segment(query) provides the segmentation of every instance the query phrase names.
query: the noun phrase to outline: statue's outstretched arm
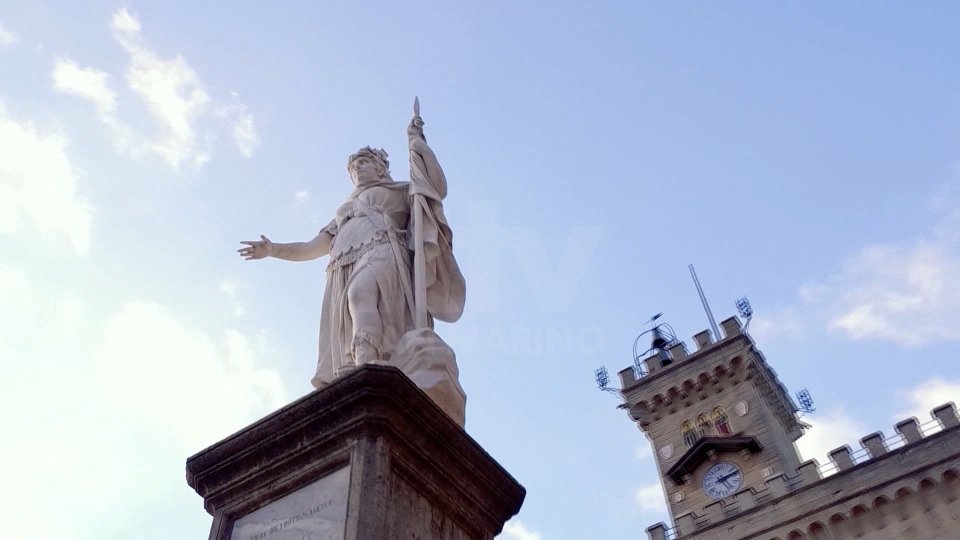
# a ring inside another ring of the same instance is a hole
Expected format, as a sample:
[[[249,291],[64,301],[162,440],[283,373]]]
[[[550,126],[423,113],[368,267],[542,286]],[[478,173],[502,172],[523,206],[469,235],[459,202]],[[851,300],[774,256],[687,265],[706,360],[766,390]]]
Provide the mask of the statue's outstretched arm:
[[[306,261],[321,257],[329,253],[333,237],[330,233],[323,231],[310,241],[306,242],[284,243],[274,243],[261,234],[261,241],[241,241],[247,246],[238,250],[241,256],[248,260],[272,257],[290,261]]]

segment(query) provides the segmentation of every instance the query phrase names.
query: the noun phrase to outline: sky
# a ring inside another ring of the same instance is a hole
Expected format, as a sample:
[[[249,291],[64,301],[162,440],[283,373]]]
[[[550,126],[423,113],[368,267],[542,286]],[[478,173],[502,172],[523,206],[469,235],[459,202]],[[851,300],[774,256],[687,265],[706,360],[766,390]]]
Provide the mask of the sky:
[[[827,451],[878,430],[892,436],[894,423],[960,397],[960,188],[960,53],[956,39],[957,4],[707,2],[418,2],[314,3],[54,2],[39,0],[0,5],[0,375],[6,384],[0,396],[0,472],[5,535],[30,540],[203,538],[212,521],[184,479],[185,458],[310,391],[326,262],[242,261],[238,241],[266,235],[276,242],[310,240],[351,191],[345,158],[362,145],[384,147],[392,156],[394,178],[407,179],[405,129],[417,94],[427,135],[446,172],[450,192],[444,204],[469,294],[463,319],[436,329],[455,350],[467,399],[467,432],[528,489],[523,509],[504,529],[501,540],[631,539],[667,516],[649,444],[612,395],[597,390],[592,372],[603,364],[612,374],[632,364],[632,341],[658,311],[684,341],[709,326],[686,267],[693,262],[718,320],[735,314],[734,300],[746,294],[755,309],[750,333],[791,393],[807,387],[817,405],[800,452],[825,464]]]

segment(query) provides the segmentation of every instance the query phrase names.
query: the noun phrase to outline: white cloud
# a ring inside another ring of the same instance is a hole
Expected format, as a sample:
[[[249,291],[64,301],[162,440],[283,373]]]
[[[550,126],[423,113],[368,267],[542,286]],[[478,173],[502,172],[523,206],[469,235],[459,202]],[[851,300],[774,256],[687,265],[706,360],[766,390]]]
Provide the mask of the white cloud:
[[[787,307],[756,318],[750,331],[760,339],[782,338],[798,339],[808,330],[822,328],[839,333],[853,340],[869,340],[890,342],[905,347],[919,347],[935,343],[960,341],[960,326],[954,323],[960,319],[960,289],[953,284],[960,282],[960,182],[953,188],[942,191],[930,206],[941,218],[925,233],[909,241],[882,243],[865,247],[848,259],[837,272],[823,280],[805,285],[798,290],[799,305]]]
[[[206,111],[211,100],[198,76],[182,57],[178,56],[172,59],[161,59],[140,37],[140,22],[124,8],[114,15],[112,25],[114,36],[130,56],[130,63],[126,75],[129,88],[139,96],[158,125],[160,133],[150,144],[152,150],[164,157],[172,167],[178,167],[184,160],[193,160],[199,151],[195,124]]]
[[[829,303],[829,328],[856,340],[882,340],[908,347],[917,347],[934,343],[960,340],[960,329],[955,323],[960,317],[960,289],[954,286],[960,279],[960,181],[942,187],[931,202],[931,210],[940,216],[930,231],[911,241],[881,244],[866,247],[844,265],[839,274],[823,287],[836,295],[838,299]]]
[[[841,294],[837,307],[838,312],[830,319],[829,328],[841,331],[853,339],[878,339],[892,342],[905,346],[919,346],[936,342],[960,340],[960,328],[955,323],[960,317],[960,289],[952,285],[960,278],[960,253],[952,242],[944,242],[933,239],[901,245],[882,245],[865,248],[848,263],[839,277]]]
[[[239,152],[246,158],[252,157],[253,150],[260,142],[254,123],[253,116],[249,111],[247,106],[240,101],[238,92],[234,91],[230,93],[234,102],[228,105],[218,103],[214,114],[230,125],[230,133]]]
[[[841,408],[825,413],[819,413],[814,417],[804,417],[804,421],[812,426],[796,441],[796,445],[801,455],[804,460],[815,459],[822,465],[830,463],[828,453],[832,450],[847,444],[855,451],[860,448],[858,441],[864,436],[871,432],[858,421],[847,415]]]
[[[259,138],[256,132],[253,121],[253,116],[243,111],[233,123],[232,134],[238,149],[244,157],[249,158],[252,156],[253,150],[259,142]]]
[[[7,29],[2,25],[0,25],[0,47],[12,45],[19,41],[19,36],[15,33]]]
[[[23,230],[26,221],[45,237],[66,239],[78,254],[86,254],[90,248],[93,208],[79,193],[78,178],[81,174],[67,153],[67,142],[61,134],[41,133],[30,124],[21,124],[8,117],[2,103],[0,103],[0,172],[0,233],[15,234]]]
[[[113,17],[111,23],[111,28],[117,32],[123,34],[131,35],[136,34],[141,30],[141,26],[139,20],[128,12],[125,8],[121,8]]]
[[[759,343],[768,343],[774,341],[794,341],[802,337],[806,329],[805,312],[793,306],[769,312],[762,313],[754,316],[748,328],[748,333]]]
[[[0,423],[19,436],[8,439],[0,466],[0,476],[18,490],[0,493],[0,502],[9,517],[4,520],[5,532],[12,537],[45,540],[64,538],[109,540],[134,537],[144,521],[157,512],[182,516],[169,526],[169,535],[182,538],[210,526],[198,500],[183,483],[183,459],[289,401],[277,372],[257,365],[262,353],[259,344],[232,328],[210,333],[189,326],[168,308],[145,302],[126,302],[116,311],[88,303],[53,284],[36,281],[22,273],[0,266],[0,326],[0,357],[22,361],[0,363],[0,377],[11,384],[0,396]],[[54,517],[49,512],[50,506],[58,509]]]
[[[246,158],[250,158],[259,140],[252,115],[242,103],[227,105],[216,101],[210,96],[200,78],[184,58],[179,55],[171,59],[163,59],[140,37],[141,23],[125,9],[120,9],[113,17],[112,26],[115,38],[128,53],[131,62],[126,75],[129,88],[139,96],[158,125],[160,133],[148,143],[151,150],[159,154],[175,169],[187,160],[198,167],[209,161],[210,148],[215,137],[209,124],[210,120],[216,118],[226,123],[239,152]],[[235,101],[239,94],[233,92]]]
[[[299,206],[305,204],[309,199],[309,192],[305,190],[300,190],[302,191],[297,191],[294,195],[294,206]]]
[[[112,120],[116,110],[116,94],[109,86],[109,74],[93,68],[80,68],[72,59],[57,59],[53,70],[54,88],[61,91],[74,94],[92,101],[96,106],[101,116],[105,121]]]
[[[4,330],[0,336],[0,375],[9,384],[0,394],[0,422],[9,433],[18,433],[17,437],[5,439],[3,446],[4,459],[0,461],[0,477],[18,486],[17,493],[0,491],[0,504],[5,508],[5,531],[13,536],[41,540],[74,537],[69,521],[82,517],[77,505],[90,510],[90,499],[85,499],[80,484],[88,481],[98,485],[90,470],[99,470],[97,457],[72,446],[83,437],[71,422],[85,406],[86,400],[71,403],[72,399],[81,398],[75,388],[87,382],[77,377],[62,377],[68,373],[76,373],[76,369],[60,371],[65,358],[78,361],[75,351],[81,347],[84,317],[75,318],[77,311],[83,311],[76,301],[51,294],[52,289],[32,282],[25,274],[0,266],[0,325]],[[26,499],[45,500],[47,504],[69,503],[76,496],[76,505],[67,504],[56,520]]]
[[[183,57],[163,58],[142,38],[140,21],[123,7],[113,15],[111,25],[113,36],[128,55],[129,63],[125,75],[127,87],[143,106],[156,127],[155,133],[147,133],[136,127],[144,123],[121,120],[116,114],[118,95],[109,87],[110,74],[95,68],[79,68],[72,59],[58,59],[53,72],[54,88],[86,98],[96,106],[101,120],[111,131],[119,149],[137,155],[153,152],[177,170],[185,163],[198,167],[210,161],[212,147],[221,132],[228,131],[242,157],[250,158],[259,141],[253,116],[232,92],[235,103],[227,105],[212,98],[199,76]]]
[[[497,539],[502,540],[542,540],[542,535],[538,532],[533,531],[529,529],[521,522],[515,519],[513,519],[504,524],[503,530],[501,534],[497,536]]]
[[[667,510],[664,493],[661,484],[658,482],[638,488],[634,494],[634,500],[641,511],[651,513],[665,513]]]
[[[231,433],[259,413],[272,411],[285,403],[285,391],[276,371],[258,367],[255,362],[256,352],[243,334],[233,329],[226,329],[221,337],[208,336],[186,326],[167,310],[158,305],[146,303],[128,303],[106,325],[104,339],[96,358],[97,372],[113,382],[102,391],[109,402],[127,404],[121,414],[131,422],[141,422],[168,435],[179,444],[178,451],[190,452]],[[172,391],[177,399],[170,400]]]
[[[942,378],[936,377],[919,384],[915,387],[903,392],[906,409],[894,416],[896,422],[914,416],[922,424],[932,419],[931,410],[950,401],[960,405],[960,380],[946,380]]]
[[[231,303],[233,307],[233,316],[236,318],[242,317],[245,313],[245,307],[239,298],[239,289],[246,287],[241,281],[235,278],[231,278],[222,280],[219,286],[220,290],[227,298]]]

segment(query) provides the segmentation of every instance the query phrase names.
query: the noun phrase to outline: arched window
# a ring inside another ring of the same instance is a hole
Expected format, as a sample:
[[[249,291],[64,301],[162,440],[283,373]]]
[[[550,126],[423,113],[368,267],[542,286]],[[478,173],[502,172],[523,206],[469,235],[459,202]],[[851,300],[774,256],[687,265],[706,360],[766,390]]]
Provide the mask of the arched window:
[[[699,435],[696,431],[693,425],[693,421],[687,420],[683,422],[682,427],[683,440],[687,448],[692,447],[696,443],[699,438]]]
[[[700,414],[697,418],[697,427],[700,433],[700,435],[705,437],[713,435],[713,427],[706,414]]]
[[[718,406],[713,409],[712,416],[715,429],[717,434],[723,436],[728,436],[732,434],[732,430],[730,426],[728,417],[724,409]]]

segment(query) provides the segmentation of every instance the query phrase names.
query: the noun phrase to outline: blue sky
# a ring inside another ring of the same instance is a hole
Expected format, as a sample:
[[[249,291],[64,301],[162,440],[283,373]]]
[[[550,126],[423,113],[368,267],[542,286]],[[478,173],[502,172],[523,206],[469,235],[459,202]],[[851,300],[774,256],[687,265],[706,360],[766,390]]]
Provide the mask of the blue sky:
[[[954,28],[960,7],[946,2],[907,7],[891,3],[406,3],[320,3],[296,5],[64,2],[33,1],[0,6],[0,313],[0,374],[8,385],[0,400],[5,436],[0,475],[19,488],[0,495],[8,535],[20,538],[185,538],[205,535],[210,519],[183,479],[184,458],[310,390],[325,262],[241,261],[237,241],[266,234],[275,241],[309,240],[351,191],[345,157],[367,143],[389,151],[395,178],[406,178],[405,131],[414,94],[420,96],[427,135],[450,180],[445,207],[469,290],[462,321],[437,328],[457,353],[467,405],[467,430],[529,490],[523,510],[501,536],[509,540],[626,539],[666,516],[647,442],[611,397],[594,389],[592,370],[604,364],[614,373],[631,363],[631,344],[649,317],[660,310],[684,340],[708,326],[686,268],[694,262],[718,319],[734,314],[734,299],[747,294],[755,309],[752,334],[789,389],[809,388],[819,407],[800,449],[824,463],[827,450],[879,429],[891,435],[894,422],[960,396],[960,324],[960,66]]]

